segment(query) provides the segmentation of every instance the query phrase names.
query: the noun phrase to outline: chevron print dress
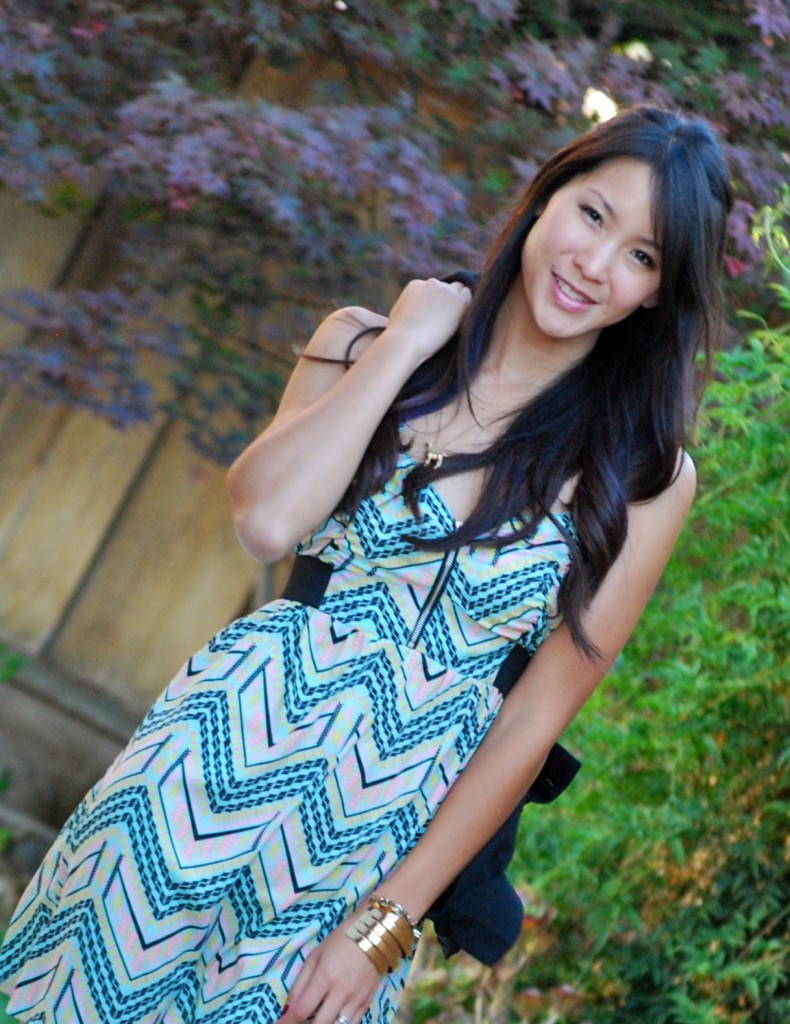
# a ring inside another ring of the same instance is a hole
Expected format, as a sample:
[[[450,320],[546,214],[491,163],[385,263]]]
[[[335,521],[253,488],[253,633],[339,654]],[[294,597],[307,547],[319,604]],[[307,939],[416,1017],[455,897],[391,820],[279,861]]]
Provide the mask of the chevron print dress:
[[[334,567],[320,608],[280,599],[233,623],[187,662],[151,710],[126,749],[73,814],[21,900],[0,957],[0,976],[11,995],[8,1011],[23,1021],[49,1024],[269,1024],[277,1020],[303,959],[393,868],[416,841],[490,726],[503,699],[491,681],[514,643],[533,650],[557,623],[556,596],[569,562],[569,548],[556,524],[546,519],[529,542],[440,553],[415,550],[401,535],[439,536],[451,530],[454,518],[434,488],[421,492],[421,517],[415,520],[401,496],[402,477],[413,463],[404,454],[390,483],[365,501],[349,523],[332,517],[297,549]],[[383,980],[364,1024],[391,1022],[409,964]]]

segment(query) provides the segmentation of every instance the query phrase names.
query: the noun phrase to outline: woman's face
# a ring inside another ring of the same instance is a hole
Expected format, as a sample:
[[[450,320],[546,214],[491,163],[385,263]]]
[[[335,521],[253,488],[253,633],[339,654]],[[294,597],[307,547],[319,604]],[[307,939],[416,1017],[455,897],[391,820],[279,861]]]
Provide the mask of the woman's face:
[[[581,356],[592,348],[602,328],[627,318],[636,308],[655,306],[660,280],[660,252],[651,219],[652,171],[648,164],[632,159],[614,159],[576,177],[554,193],[528,235],[523,248],[521,281],[530,337],[537,342],[569,341],[575,354]]]

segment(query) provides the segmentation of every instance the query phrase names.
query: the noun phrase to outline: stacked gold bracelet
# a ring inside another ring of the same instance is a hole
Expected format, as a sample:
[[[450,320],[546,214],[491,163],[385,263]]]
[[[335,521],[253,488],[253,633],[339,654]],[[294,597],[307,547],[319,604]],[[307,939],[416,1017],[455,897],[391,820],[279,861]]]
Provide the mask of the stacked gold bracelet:
[[[404,909],[398,904],[390,900],[374,895],[369,898],[368,909],[347,928],[346,934],[357,943],[377,968],[381,976],[391,972],[397,967],[402,958],[411,958],[421,934],[419,928]]]

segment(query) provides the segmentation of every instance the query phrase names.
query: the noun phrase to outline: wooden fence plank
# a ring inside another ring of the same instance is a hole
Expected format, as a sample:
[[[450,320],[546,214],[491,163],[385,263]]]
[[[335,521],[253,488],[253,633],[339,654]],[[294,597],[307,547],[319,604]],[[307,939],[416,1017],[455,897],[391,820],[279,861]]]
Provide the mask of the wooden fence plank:
[[[48,654],[55,664],[96,682],[132,706],[144,707],[161,689],[180,663],[224,624],[250,606],[257,588],[261,567],[241,550],[233,532],[222,468],[199,459],[189,449],[180,427],[174,427],[149,467],[81,597]]]
[[[52,444],[67,415],[64,409],[47,409],[15,391],[8,391],[0,401],[0,552],[4,548],[16,522],[25,514],[26,505],[38,486]]]
[[[0,557],[0,635],[32,653],[39,651],[58,624],[104,538],[154,438],[152,428],[142,427],[122,433],[88,413],[73,410],[67,416],[45,457],[41,443],[33,444],[33,453],[43,458],[42,464],[29,481],[29,492],[16,502],[16,514],[6,533]],[[33,433],[45,434],[50,416],[38,406],[45,424]]]
[[[0,194],[0,221],[2,228],[0,235],[0,292],[6,293],[21,289],[30,290],[52,286],[70,257],[83,227],[82,219],[77,215],[67,215],[55,218],[47,216],[25,203],[8,191]],[[3,319],[0,328],[0,348],[17,344],[26,336],[26,328]]]

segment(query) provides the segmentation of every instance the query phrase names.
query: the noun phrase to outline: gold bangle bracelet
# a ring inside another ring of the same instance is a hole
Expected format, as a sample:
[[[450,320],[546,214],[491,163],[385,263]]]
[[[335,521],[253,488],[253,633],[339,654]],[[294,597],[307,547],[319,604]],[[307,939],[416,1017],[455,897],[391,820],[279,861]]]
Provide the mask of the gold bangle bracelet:
[[[404,909],[394,902],[374,895],[369,898],[368,908],[347,928],[346,933],[370,959],[382,977],[396,969],[403,958],[411,959],[414,954],[420,931]]]
[[[377,924],[368,934],[369,940],[379,945],[386,953],[390,962],[397,964],[404,955],[399,943],[381,924]]]
[[[384,929],[398,947],[399,955],[404,956],[409,956],[413,946],[413,937],[409,929],[405,927],[403,922],[393,915],[386,915],[379,922],[377,927]]]
[[[399,936],[399,942],[403,936],[402,946],[411,948],[419,937],[406,919],[396,910],[382,908],[374,904],[370,909],[370,914],[390,932]]]
[[[393,956],[389,949],[381,944],[375,937],[369,937],[366,941],[370,943],[377,951],[384,961],[385,967],[385,972],[391,973],[398,965],[400,961],[400,956]]]
[[[407,924],[413,933],[416,941],[420,938],[421,932],[418,926],[404,908],[399,904],[392,900],[373,894],[370,899],[372,904],[377,905],[384,909],[391,910],[400,916]]]
[[[400,946],[405,956],[410,956],[413,951],[415,944],[415,939],[413,931],[407,923],[400,916],[393,912],[389,911],[381,917],[381,924],[393,935]]]
[[[386,952],[376,942],[369,938],[365,937],[357,941],[366,953],[374,953],[377,961],[385,972],[391,968],[391,964],[390,959]]]
[[[377,916],[381,915],[380,920],[386,921],[388,929],[396,935],[401,946],[404,950],[404,955],[411,958],[421,935],[420,930],[412,926],[409,920],[392,908],[375,902],[371,904],[371,912]]]
[[[380,976],[384,977],[389,971],[389,967],[382,953],[371,943],[367,939],[363,938],[354,940],[361,949],[371,961],[379,972]]]
[[[376,930],[381,926],[366,913],[349,926],[345,933],[362,948],[379,967],[385,966],[389,970],[395,969],[403,955],[397,943],[392,937],[387,936],[385,932]],[[375,954],[370,953],[371,949],[376,950]]]
[[[416,945],[417,937],[412,929],[404,919],[394,911],[384,911],[373,906],[369,912],[373,917],[382,923],[387,930],[395,937],[403,952],[403,956],[412,957]]]
[[[369,937],[373,930],[378,924],[377,920],[373,918],[366,912],[353,923],[346,933],[355,938],[365,938]]]
[[[386,957],[393,968],[398,964],[402,957],[402,953],[400,948],[396,941],[379,927],[373,927],[365,935],[366,939],[377,946]]]

